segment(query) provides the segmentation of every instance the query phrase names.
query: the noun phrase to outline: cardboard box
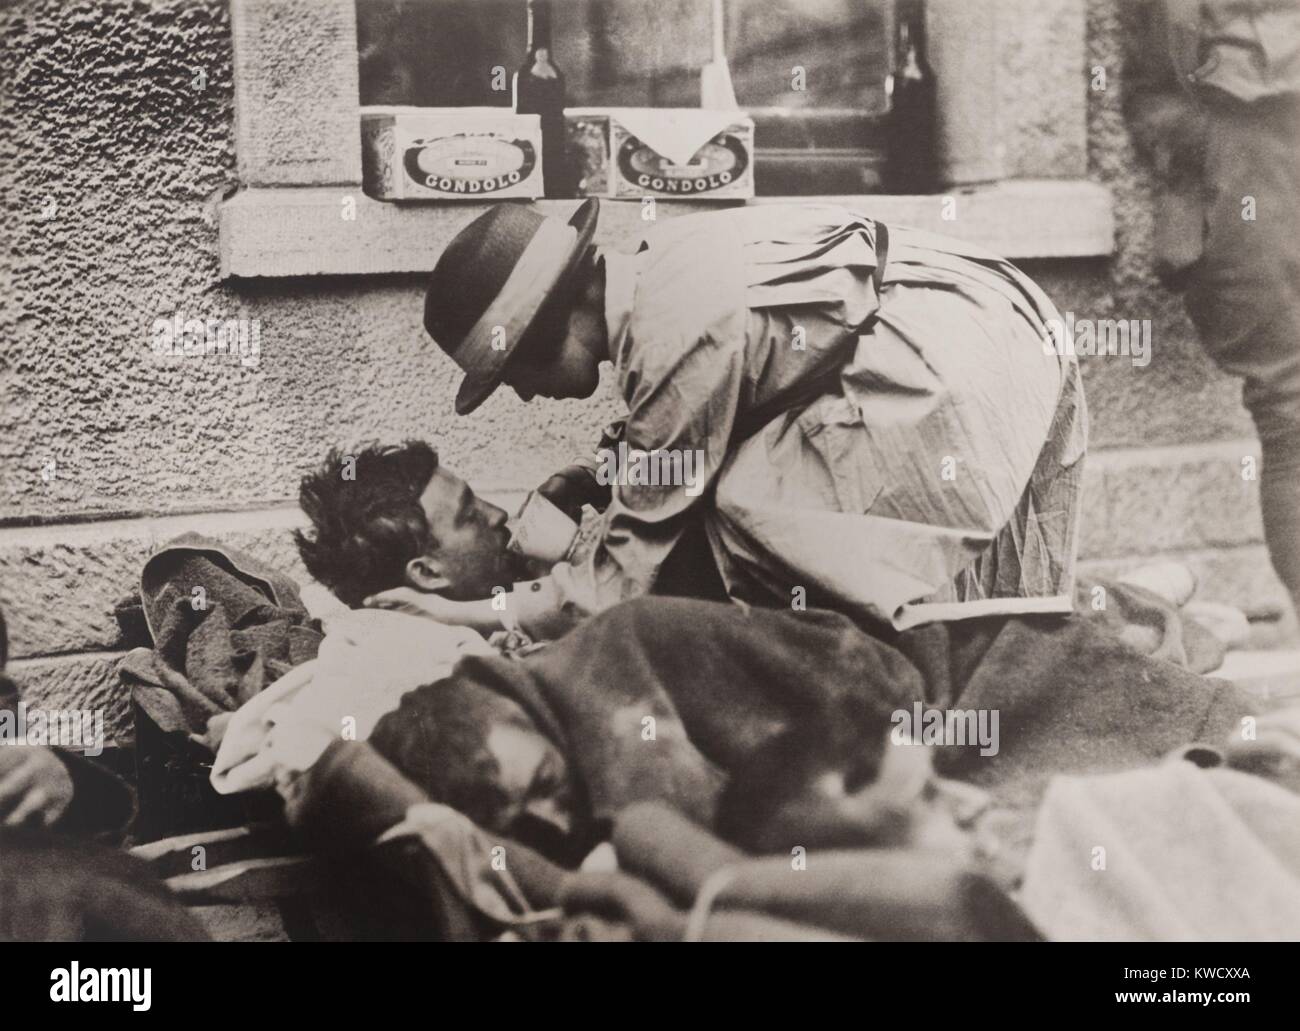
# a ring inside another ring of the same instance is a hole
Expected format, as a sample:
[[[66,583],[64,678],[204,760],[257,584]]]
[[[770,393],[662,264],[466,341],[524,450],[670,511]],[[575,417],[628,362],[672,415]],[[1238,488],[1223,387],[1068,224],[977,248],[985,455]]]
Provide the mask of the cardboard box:
[[[711,200],[747,199],[754,197],[754,125],[752,119],[737,111],[713,111],[698,109],[574,108],[565,110],[568,149],[580,195],[617,198],[666,197]]]
[[[539,197],[543,194],[540,117],[536,115],[519,115],[506,108],[489,107],[467,108],[363,107],[361,111],[363,152],[363,187],[371,197],[390,200],[490,200]]]

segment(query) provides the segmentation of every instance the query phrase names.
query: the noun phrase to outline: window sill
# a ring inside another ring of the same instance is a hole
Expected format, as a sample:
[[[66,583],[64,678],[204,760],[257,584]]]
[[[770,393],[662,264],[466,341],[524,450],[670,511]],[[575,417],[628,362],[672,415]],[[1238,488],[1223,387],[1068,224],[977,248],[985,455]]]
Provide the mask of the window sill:
[[[429,271],[454,233],[488,206],[480,203],[400,204],[371,200],[357,186],[249,188],[221,204],[219,218],[221,277],[277,277],[334,275],[367,275]],[[884,222],[936,231],[975,243],[1010,259],[1080,258],[1110,256],[1115,241],[1111,192],[1100,184],[1079,180],[1014,180],[932,196],[876,195],[825,198],[858,209]],[[605,201],[597,241],[607,245],[627,244],[646,230],[639,201]],[[716,208],[715,204],[660,199],[656,213],[664,218]],[[541,210],[567,217],[578,201],[538,201]],[[783,202],[787,198],[765,197],[749,202],[757,205]],[[788,198],[805,203],[815,198]]]

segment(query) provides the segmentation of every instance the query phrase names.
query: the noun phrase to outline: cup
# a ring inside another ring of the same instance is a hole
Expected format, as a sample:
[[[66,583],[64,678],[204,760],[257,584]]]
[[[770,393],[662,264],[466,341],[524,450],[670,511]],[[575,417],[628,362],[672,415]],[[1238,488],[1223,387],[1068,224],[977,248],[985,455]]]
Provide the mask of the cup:
[[[578,534],[579,526],[544,496],[533,490],[527,497],[515,521],[508,550],[532,559],[551,564],[563,561],[568,555]]]

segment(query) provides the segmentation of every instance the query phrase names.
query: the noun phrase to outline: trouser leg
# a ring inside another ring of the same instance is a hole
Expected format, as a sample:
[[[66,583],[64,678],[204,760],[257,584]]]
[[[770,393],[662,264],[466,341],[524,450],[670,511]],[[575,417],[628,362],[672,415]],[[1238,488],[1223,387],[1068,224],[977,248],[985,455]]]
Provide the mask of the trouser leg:
[[[1300,603],[1300,203],[1300,100],[1278,101],[1213,110],[1207,158],[1204,254],[1188,276],[1186,304],[1205,348],[1224,370],[1245,380],[1243,401],[1252,416],[1262,445],[1261,498],[1266,539],[1273,565],[1295,602]]]
[[[1274,569],[1289,593],[1296,608],[1300,613],[1300,419],[1266,413],[1254,412],[1256,425],[1261,437],[1262,457],[1260,484],[1261,503],[1266,541]]]

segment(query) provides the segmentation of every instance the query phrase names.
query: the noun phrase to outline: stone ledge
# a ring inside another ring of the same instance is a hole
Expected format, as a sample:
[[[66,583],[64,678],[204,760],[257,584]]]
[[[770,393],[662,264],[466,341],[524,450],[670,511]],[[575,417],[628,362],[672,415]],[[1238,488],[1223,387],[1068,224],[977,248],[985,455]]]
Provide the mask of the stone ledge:
[[[1090,558],[1218,547],[1234,547],[1263,540],[1257,479],[1243,479],[1243,459],[1250,459],[1257,474],[1259,466],[1259,443],[1245,439],[1166,447],[1104,450],[1089,454],[1085,468],[1084,507],[1079,554]]]
[[[117,671],[123,652],[97,652],[72,655],[13,661],[7,670],[19,688],[21,698],[29,708],[103,710],[105,745],[111,747],[129,744],[133,739],[133,724],[128,696],[121,688]]]
[[[488,206],[480,203],[404,204],[374,201],[357,187],[248,188],[220,205],[220,268],[222,277],[273,277],[421,272],[431,270],[447,241]],[[1108,188],[1084,180],[1011,180],[987,186],[957,189],[940,196],[869,195],[823,199],[856,207],[888,224],[910,225],[969,240],[1011,259],[1099,257],[1110,255],[1115,244],[1112,199]],[[645,229],[639,201],[605,201],[597,239],[601,244],[628,244]],[[667,218],[709,209],[717,205],[661,200],[656,211]],[[539,201],[541,211],[568,218],[578,201]],[[955,220],[943,220],[944,202],[949,196],[955,200]],[[757,198],[752,204],[778,203],[783,198]]]
[[[120,636],[113,610],[118,602],[138,589],[139,572],[150,553],[166,541],[190,530],[216,537],[236,547],[241,547],[296,576],[303,576],[288,531],[298,516],[296,508],[231,514],[206,514],[0,530],[0,604],[6,613],[13,656],[48,655],[119,646]]]

